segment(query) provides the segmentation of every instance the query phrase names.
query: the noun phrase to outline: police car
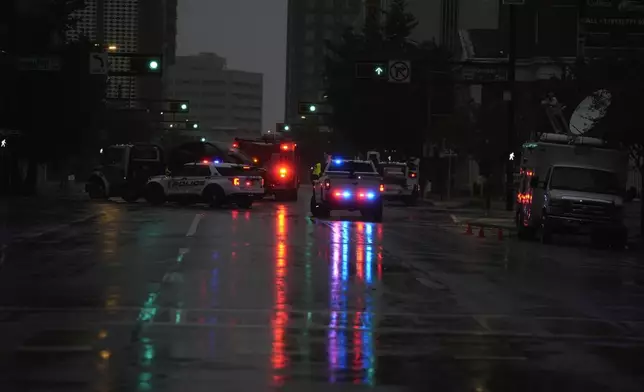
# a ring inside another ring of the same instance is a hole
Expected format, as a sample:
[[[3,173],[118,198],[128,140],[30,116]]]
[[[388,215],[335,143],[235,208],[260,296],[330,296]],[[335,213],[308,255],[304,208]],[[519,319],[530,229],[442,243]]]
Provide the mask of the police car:
[[[380,175],[371,161],[367,161],[334,157],[330,160],[320,178],[316,183],[310,203],[311,214],[315,217],[328,218],[332,210],[360,211],[363,217],[370,218],[376,222],[381,222],[383,218],[383,210],[382,193],[384,189]]]
[[[185,204],[204,202],[209,204],[213,207],[218,207],[224,204],[233,203],[242,208],[250,208],[255,200],[260,199],[264,194],[264,183],[260,173],[245,165],[204,161],[199,163],[189,163],[168,175],[151,177],[146,185],[145,194],[146,200],[154,205],[159,205],[169,201],[173,201]]]

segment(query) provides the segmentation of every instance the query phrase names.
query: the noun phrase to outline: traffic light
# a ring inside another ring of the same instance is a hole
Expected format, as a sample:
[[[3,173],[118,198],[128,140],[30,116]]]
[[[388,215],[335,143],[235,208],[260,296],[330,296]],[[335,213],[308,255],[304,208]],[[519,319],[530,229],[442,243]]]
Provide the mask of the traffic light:
[[[381,62],[360,62],[355,64],[355,77],[359,79],[388,79],[388,64]]]
[[[173,113],[188,113],[189,111],[189,103],[187,102],[171,102],[170,105],[170,112]]]
[[[190,130],[192,129],[197,130],[195,129],[199,129],[199,123],[195,121],[186,121],[186,129]]]
[[[160,56],[152,56],[148,57],[130,57],[130,65],[131,71],[137,74],[162,74],[162,60]]]
[[[304,102],[300,102],[298,105],[298,113],[304,115],[309,115],[318,114],[319,112],[319,108],[317,104],[313,103]]]
[[[276,126],[276,131],[279,132],[289,132],[291,129],[289,125],[284,123],[277,123]]]

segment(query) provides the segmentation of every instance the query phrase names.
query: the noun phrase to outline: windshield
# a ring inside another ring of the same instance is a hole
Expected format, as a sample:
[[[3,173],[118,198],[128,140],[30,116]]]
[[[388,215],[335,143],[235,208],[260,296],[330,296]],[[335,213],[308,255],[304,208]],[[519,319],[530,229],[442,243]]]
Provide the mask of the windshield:
[[[612,194],[618,194],[620,190],[618,178],[616,174],[612,172],[601,170],[583,168],[563,167],[555,167],[550,182],[550,188],[560,190],[569,190],[585,192]]]
[[[405,171],[406,167],[401,165],[383,165],[382,168],[383,175],[388,176],[388,175],[395,176],[400,176],[405,175]]]
[[[372,173],[377,173],[373,168],[372,164],[367,162],[345,161],[337,161],[333,160],[327,167],[326,172],[349,172]]]
[[[274,144],[257,142],[239,141],[239,150],[245,155],[249,157],[252,161],[257,160],[261,164],[265,163],[271,160],[272,155],[275,153],[280,153],[280,144]]]
[[[108,147],[103,151],[101,159],[101,163],[105,165],[122,165],[125,152],[125,148],[121,147]]]

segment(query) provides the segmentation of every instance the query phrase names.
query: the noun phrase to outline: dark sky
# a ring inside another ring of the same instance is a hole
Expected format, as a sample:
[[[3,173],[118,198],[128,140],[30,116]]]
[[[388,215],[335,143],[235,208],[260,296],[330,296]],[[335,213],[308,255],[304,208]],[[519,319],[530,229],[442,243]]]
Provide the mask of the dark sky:
[[[287,0],[179,0],[178,55],[188,55],[203,52],[213,52],[227,59],[228,68],[263,73],[264,88],[263,97],[263,129],[274,129],[275,123],[283,120],[284,110]]]

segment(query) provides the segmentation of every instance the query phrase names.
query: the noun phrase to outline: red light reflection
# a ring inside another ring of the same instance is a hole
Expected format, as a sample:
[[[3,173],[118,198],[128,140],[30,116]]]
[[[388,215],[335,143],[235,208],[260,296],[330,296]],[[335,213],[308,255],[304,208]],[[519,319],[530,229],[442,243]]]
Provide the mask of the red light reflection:
[[[286,328],[289,316],[286,310],[287,294],[287,255],[286,236],[287,232],[286,219],[286,206],[280,206],[277,214],[276,229],[278,237],[278,242],[276,248],[275,279],[274,278],[275,294],[275,298],[274,313],[271,322],[273,338],[271,360],[272,367],[275,372],[273,375],[273,382],[277,385],[282,385],[284,381],[284,375],[278,371],[286,368],[288,363],[288,358],[286,354]]]

